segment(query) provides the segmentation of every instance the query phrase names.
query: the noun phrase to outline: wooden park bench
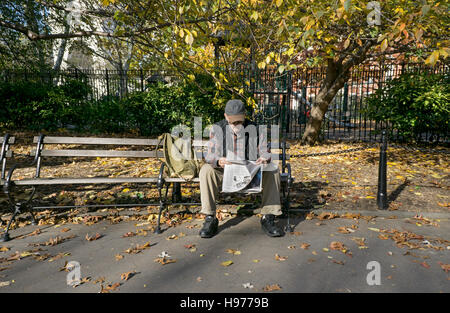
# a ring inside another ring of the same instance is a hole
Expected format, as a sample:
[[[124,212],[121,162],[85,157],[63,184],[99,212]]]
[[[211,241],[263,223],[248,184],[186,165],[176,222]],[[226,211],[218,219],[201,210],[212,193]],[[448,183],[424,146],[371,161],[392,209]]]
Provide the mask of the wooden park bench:
[[[173,197],[176,192],[180,192],[182,183],[199,183],[199,178],[187,181],[181,178],[172,178],[164,177],[165,162],[161,162],[158,177],[83,177],[79,178],[63,177],[41,177],[40,172],[45,159],[55,157],[62,157],[67,158],[71,161],[75,158],[83,157],[104,158],[164,158],[163,152],[158,150],[159,140],[155,139],[109,138],[79,137],[60,137],[39,135],[32,139],[37,148],[31,151],[30,156],[34,157],[33,164],[35,171],[34,178],[21,179],[13,180],[13,173],[16,168],[16,164],[11,167],[6,178],[2,182],[4,191],[8,197],[10,205],[13,211],[13,215],[9,221],[3,237],[3,241],[9,240],[9,228],[16,215],[24,211],[30,212],[32,223],[36,223],[31,202],[37,187],[42,186],[69,185],[122,184],[126,183],[137,184],[155,184],[159,193],[159,211],[155,233],[161,233],[160,220],[163,210],[170,204],[178,204]],[[277,153],[281,162],[281,177],[283,202],[285,209],[289,212],[289,190],[293,182],[289,161],[289,156],[286,152],[288,148],[287,144],[283,142],[281,153]],[[16,202],[12,193],[15,186],[23,186],[33,188],[30,197],[24,202]],[[95,147],[95,149],[48,149],[46,145],[69,145]],[[200,160],[208,141],[194,141],[193,146]],[[168,189],[172,185],[172,203],[167,202]],[[111,150],[110,148],[125,147],[129,150]],[[124,204],[112,204],[106,206],[113,207],[125,206]],[[98,149],[97,146],[107,146],[108,149]],[[186,206],[191,203],[181,203]],[[139,206],[130,204],[126,206]],[[80,205],[75,207],[87,207]]]

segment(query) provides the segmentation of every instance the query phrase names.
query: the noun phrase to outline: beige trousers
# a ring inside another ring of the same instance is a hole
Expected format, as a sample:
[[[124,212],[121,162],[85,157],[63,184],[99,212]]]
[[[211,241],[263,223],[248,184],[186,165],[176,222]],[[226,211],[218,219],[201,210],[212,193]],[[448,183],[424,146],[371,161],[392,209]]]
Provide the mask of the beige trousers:
[[[200,213],[210,215],[214,215],[216,211],[216,201],[223,178],[223,169],[219,168],[213,168],[210,164],[206,163],[201,168],[199,175],[200,182],[201,200],[202,208]],[[262,200],[260,213],[265,214],[282,215],[280,196],[280,187],[281,187],[279,171],[277,170],[273,171],[263,171],[262,188]]]

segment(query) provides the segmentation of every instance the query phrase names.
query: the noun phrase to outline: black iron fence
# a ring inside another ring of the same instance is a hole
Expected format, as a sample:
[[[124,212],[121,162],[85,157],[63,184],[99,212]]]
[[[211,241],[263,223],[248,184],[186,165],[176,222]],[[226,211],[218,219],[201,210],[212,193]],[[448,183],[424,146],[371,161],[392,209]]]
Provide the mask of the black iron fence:
[[[362,141],[381,141],[381,130],[386,129],[386,123],[378,123],[368,118],[366,111],[367,105],[365,99],[388,81],[398,77],[404,73],[436,73],[449,75],[449,65],[443,64],[433,67],[426,66],[422,63],[411,63],[409,64],[381,64],[365,65],[353,68],[350,78],[338,92],[329,106],[321,131],[321,137],[325,139],[336,139]],[[308,120],[311,107],[314,103],[326,73],[326,68],[320,68],[290,71],[281,74],[275,70],[255,70],[253,75],[247,72],[248,79],[253,81],[252,90],[260,108],[259,119],[267,123],[274,123],[281,125],[286,137],[294,139],[301,138]],[[436,134],[431,131],[422,134],[422,141],[430,141],[449,142],[449,134]],[[399,139],[395,130],[391,130],[390,138],[395,141]]]
[[[259,121],[268,124],[279,124],[284,136],[291,139],[301,138],[306,126],[309,116],[310,109],[314,102],[326,73],[326,68],[322,67],[304,70],[299,69],[292,71],[280,73],[275,69],[256,69],[252,71],[247,67],[239,70],[246,88],[253,94],[259,109],[256,116]],[[329,107],[321,131],[321,138],[326,139],[336,139],[362,141],[380,141],[381,132],[386,126],[369,119],[365,112],[366,105],[365,98],[383,85],[386,81],[399,77],[402,73],[411,72],[420,72],[449,74],[449,64],[441,64],[432,68],[421,63],[397,64],[386,64],[371,64],[353,68],[350,78],[343,88],[339,90]],[[176,74],[170,72],[135,70],[124,71],[110,70],[78,70],[74,69],[56,72],[33,72],[22,70],[6,70],[0,71],[0,81],[21,81],[25,80],[36,81],[52,84],[59,84],[68,79],[75,79],[83,81],[90,86],[89,99],[98,100],[107,97],[122,97],[132,92],[145,91],[150,85],[159,81],[169,83],[177,80]],[[424,142],[437,139],[441,142],[449,142],[449,134],[435,134],[430,132],[422,134]],[[395,140],[395,129],[390,137]]]

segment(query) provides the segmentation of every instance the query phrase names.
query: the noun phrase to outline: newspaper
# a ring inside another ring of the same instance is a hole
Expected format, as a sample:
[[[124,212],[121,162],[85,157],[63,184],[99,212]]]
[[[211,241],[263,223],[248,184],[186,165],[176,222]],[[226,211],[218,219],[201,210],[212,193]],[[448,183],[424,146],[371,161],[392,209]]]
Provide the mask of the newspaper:
[[[222,192],[227,193],[232,193],[236,192],[243,193],[258,193],[262,191],[262,165],[252,161],[238,160],[232,159],[234,160],[227,160],[232,164],[226,164],[224,168],[224,173],[222,187]]]

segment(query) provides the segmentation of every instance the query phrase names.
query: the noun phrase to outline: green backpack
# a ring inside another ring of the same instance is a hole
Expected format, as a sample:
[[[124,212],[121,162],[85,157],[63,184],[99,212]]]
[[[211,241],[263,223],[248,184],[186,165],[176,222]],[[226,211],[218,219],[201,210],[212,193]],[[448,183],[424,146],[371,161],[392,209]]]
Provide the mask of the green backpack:
[[[174,177],[182,178],[186,180],[191,180],[196,177],[198,177],[201,165],[190,141],[188,141],[173,137],[170,133],[165,133],[158,137],[159,141],[159,146],[162,142],[164,157],[166,165],[165,170],[166,177],[176,178]],[[189,156],[189,152],[191,157],[182,157],[185,156]]]

